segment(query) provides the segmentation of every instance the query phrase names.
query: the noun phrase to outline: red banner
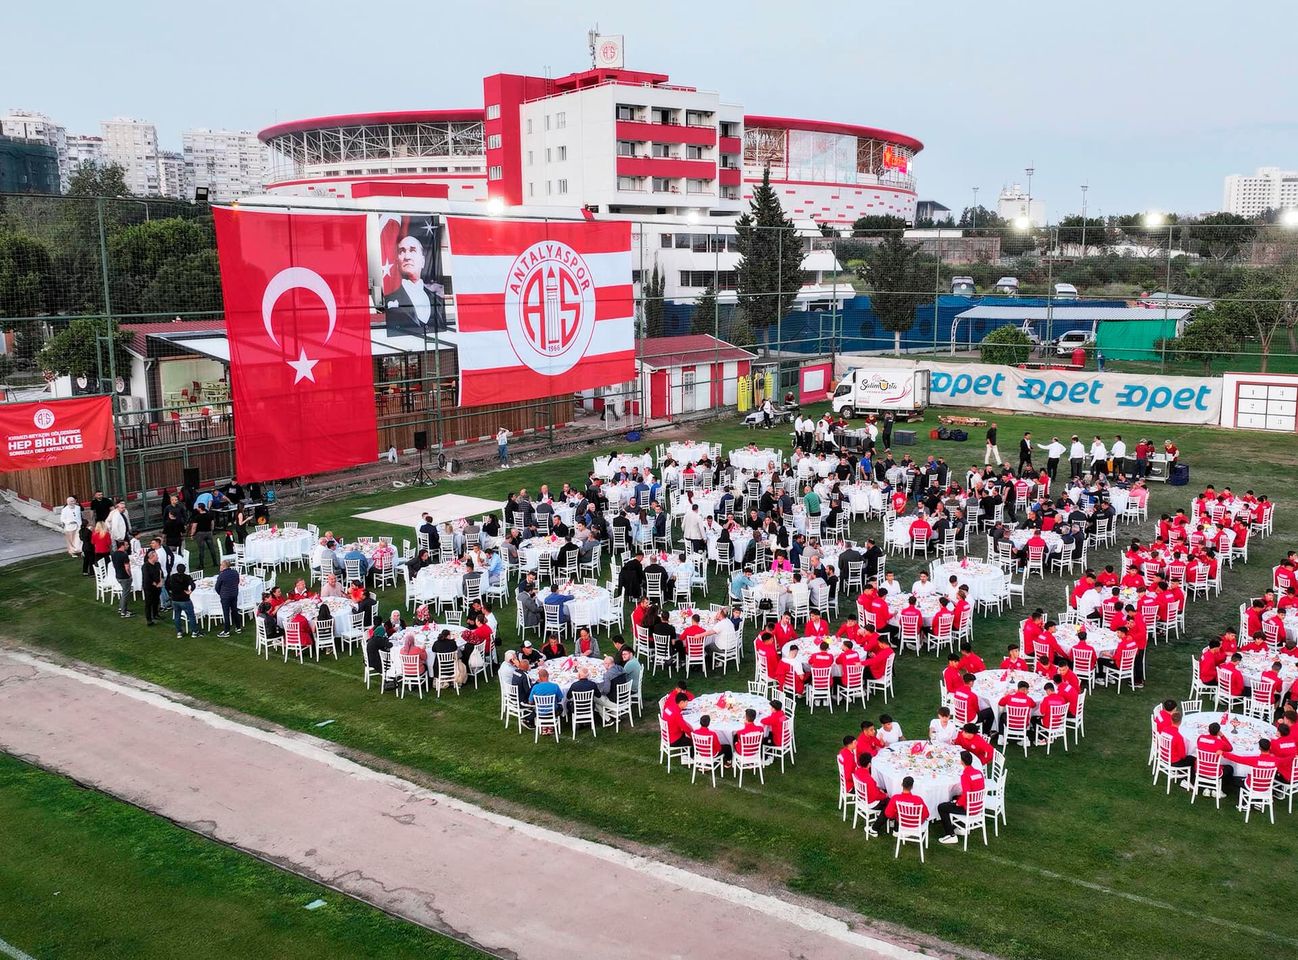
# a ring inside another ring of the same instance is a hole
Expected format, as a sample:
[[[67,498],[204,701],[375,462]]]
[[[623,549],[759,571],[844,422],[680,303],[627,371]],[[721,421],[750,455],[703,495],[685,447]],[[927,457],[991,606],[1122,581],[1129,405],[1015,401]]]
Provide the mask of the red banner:
[[[630,222],[556,222],[447,218],[455,293],[461,406],[518,402],[634,380],[634,301]]]
[[[111,396],[96,396],[36,402],[15,403],[0,405],[0,436],[4,436],[4,448],[0,456],[0,472],[111,459],[116,453]]]
[[[378,440],[374,393],[364,214],[292,213],[216,208],[214,214],[230,350],[237,478],[247,483],[336,470],[376,460]]]

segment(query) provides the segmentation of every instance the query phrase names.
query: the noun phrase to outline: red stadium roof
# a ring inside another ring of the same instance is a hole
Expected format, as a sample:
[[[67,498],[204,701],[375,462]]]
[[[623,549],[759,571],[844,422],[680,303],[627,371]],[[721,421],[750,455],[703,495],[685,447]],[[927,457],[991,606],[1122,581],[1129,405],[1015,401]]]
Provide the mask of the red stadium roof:
[[[392,111],[330,116],[283,122],[264,129],[258,133],[259,140],[263,142],[280,135],[313,130],[373,124],[471,122],[481,122],[484,118],[484,112],[480,107],[466,109]]]
[[[910,136],[878,128],[829,121],[809,120],[781,117],[746,115],[744,119],[745,128],[753,127],[802,130],[818,132],[842,134],[883,140],[908,147],[916,153],[923,149],[922,142]]]

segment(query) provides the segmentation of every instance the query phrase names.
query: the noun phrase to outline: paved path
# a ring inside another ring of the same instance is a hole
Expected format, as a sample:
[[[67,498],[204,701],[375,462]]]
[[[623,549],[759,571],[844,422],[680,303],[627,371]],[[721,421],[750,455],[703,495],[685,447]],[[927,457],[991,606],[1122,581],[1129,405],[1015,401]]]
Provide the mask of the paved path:
[[[80,672],[22,653],[0,649],[0,748],[164,816],[173,821],[498,955],[538,960],[568,960],[575,956],[643,958],[726,956],[847,960],[928,956],[853,930],[841,921],[806,907],[497,814],[365,767],[340,756],[335,746],[308,736],[264,731],[172,700],[146,684],[113,674]],[[610,910],[609,892],[617,891],[622,908]]]

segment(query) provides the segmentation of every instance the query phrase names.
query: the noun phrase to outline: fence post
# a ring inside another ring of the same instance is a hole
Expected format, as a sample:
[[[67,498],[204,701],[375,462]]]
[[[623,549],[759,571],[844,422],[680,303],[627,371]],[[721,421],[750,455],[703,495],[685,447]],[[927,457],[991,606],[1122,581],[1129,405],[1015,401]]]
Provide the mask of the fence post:
[[[115,466],[117,488],[120,496],[126,497],[126,482],[124,456],[118,424],[120,405],[116,387],[117,373],[116,368],[114,326],[109,275],[109,267],[104,214],[104,197],[96,197],[96,212],[101,275],[107,333],[108,374],[115,444],[117,452]]]

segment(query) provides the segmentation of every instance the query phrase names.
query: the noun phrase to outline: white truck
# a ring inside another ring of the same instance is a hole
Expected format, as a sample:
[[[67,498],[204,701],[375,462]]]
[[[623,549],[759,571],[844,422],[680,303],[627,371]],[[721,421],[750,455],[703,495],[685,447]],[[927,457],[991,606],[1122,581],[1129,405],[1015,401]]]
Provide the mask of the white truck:
[[[837,384],[831,402],[831,409],[849,419],[860,413],[891,411],[905,416],[920,415],[929,404],[930,371],[926,369],[899,367],[895,368],[857,368],[848,372]]]

